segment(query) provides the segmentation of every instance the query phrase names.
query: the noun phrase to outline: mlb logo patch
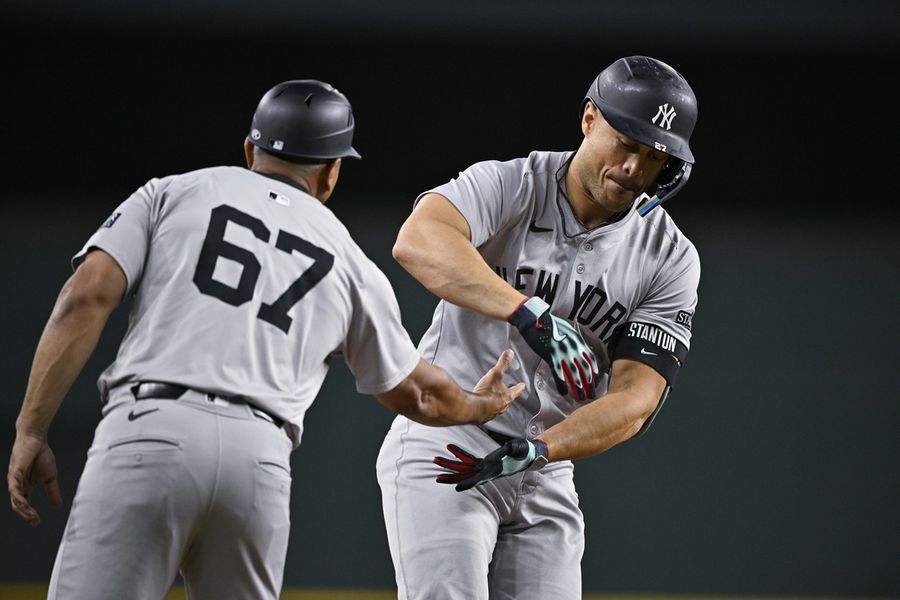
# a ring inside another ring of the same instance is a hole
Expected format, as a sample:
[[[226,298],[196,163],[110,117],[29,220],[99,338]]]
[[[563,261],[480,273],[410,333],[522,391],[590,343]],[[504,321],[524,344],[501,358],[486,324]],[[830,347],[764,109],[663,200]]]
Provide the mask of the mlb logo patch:
[[[103,223],[102,227],[106,228],[110,228],[114,225],[121,215],[121,212],[115,212]]]
[[[269,190],[268,194],[268,198],[273,201],[280,205],[285,206],[290,206],[291,202],[289,198],[277,192]]]
[[[691,329],[691,325],[692,313],[685,311],[679,311],[677,315],[676,322],[679,324],[683,325],[689,329]]]

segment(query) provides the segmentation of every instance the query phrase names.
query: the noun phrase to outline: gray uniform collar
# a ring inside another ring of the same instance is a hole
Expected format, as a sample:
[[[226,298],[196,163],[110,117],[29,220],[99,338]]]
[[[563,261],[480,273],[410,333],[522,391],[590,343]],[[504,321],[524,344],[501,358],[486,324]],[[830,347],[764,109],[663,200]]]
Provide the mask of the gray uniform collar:
[[[309,195],[308,189],[299,182],[287,176],[279,174],[259,171],[253,171],[253,172],[268,178],[279,181],[298,189]]]

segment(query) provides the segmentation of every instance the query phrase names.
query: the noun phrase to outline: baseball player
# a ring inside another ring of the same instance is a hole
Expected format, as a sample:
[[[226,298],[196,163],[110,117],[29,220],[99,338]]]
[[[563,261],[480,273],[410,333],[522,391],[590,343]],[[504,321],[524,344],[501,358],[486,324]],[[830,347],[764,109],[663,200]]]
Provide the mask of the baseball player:
[[[518,160],[477,162],[450,181],[420,195],[394,246],[394,257],[427,288],[442,298],[419,345],[421,354],[465,383],[500,348],[512,346],[520,359],[510,367],[515,379],[527,382],[526,392],[506,413],[487,423],[430,430],[400,415],[382,444],[377,464],[386,525],[401,600],[493,599],[579,600],[584,525],[573,480],[573,460],[593,456],[646,430],[662,405],[687,355],[700,271],[698,253],[659,204],[675,195],[688,180],[694,159],[688,143],[698,114],[695,96],[685,79],[669,66],[651,57],[631,56],[617,60],[597,76],[583,101],[581,115],[582,142],[576,152],[534,152]]]
[[[275,86],[259,101],[244,148],[248,168],[217,167],[151,180],[122,203],[73,258],[74,274],[65,284],[36,351],[8,471],[8,484],[13,510],[33,525],[39,520],[29,498],[34,485],[45,485],[52,504],[61,505],[54,458],[46,440],[51,419],[94,347],[110,312],[126,297],[134,295],[129,325],[114,362],[99,377],[103,416],[90,449],[53,570],[48,597],[63,599],[162,599],[181,570],[191,599],[275,599],[279,595],[289,530],[290,452],[300,444],[304,414],[320,388],[332,355],[342,355],[357,381],[357,389],[416,422],[429,425],[480,423],[504,411],[525,385],[507,387],[502,380],[513,353],[505,350],[472,392],[463,391],[445,371],[422,360],[401,324],[398,305],[387,279],[353,242],[347,230],[323,204],[335,189],[343,157],[360,157],[351,144],[355,121],[348,100],[330,85],[314,80],[291,80]]]

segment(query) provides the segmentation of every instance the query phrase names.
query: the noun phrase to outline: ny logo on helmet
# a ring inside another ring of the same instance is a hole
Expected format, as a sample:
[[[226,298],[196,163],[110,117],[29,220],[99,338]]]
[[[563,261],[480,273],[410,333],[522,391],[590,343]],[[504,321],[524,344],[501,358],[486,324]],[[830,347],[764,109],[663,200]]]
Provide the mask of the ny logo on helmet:
[[[657,114],[652,118],[652,122],[656,125],[657,119],[660,119],[659,126],[663,127],[667,130],[671,129],[672,121],[676,115],[675,108],[669,108],[669,103],[664,104],[659,106]]]

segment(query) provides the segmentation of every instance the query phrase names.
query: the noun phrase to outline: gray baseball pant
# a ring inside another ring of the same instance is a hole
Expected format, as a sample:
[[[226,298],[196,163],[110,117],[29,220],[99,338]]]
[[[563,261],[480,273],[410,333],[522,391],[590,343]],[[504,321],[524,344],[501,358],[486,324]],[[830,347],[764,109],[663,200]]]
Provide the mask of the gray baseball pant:
[[[52,574],[48,599],[53,600],[161,600],[181,570],[191,600],[278,599],[289,534],[290,454],[293,445],[282,429],[246,404],[208,398],[206,394],[190,391],[177,400],[136,400],[128,393],[112,394],[96,432],[74,499]]]
[[[382,493],[385,522],[400,600],[581,600],[581,562],[584,546],[584,525],[573,478],[572,462],[551,463],[539,471],[522,473],[496,480],[464,492],[456,492],[453,485],[437,484],[434,477],[443,470],[431,461],[437,455],[449,456],[445,446],[451,442],[480,457],[496,449],[499,445],[477,426],[427,427],[398,416],[385,439],[377,461],[377,474]]]

